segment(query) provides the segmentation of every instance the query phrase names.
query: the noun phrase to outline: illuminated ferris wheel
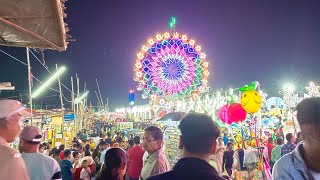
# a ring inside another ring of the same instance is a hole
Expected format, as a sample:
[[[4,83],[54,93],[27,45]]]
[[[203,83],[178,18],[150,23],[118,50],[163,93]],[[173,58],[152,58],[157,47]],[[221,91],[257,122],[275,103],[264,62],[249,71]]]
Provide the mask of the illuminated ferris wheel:
[[[195,40],[188,38],[187,35],[182,35],[176,32],[171,33],[167,32],[162,34],[158,34],[154,37],[149,39],[146,44],[142,46],[141,50],[137,55],[135,66],[135,73],[134,80],[138,82],[137,90],[142,92],[142,98],[145,99],[152,95],[163,97],[167,99],[174,99],[192,96],[195,96],[204,91],[207,85],[209,72],[208,69],[208,62],[206,62],[206,56],[202,51],[201,46],[196,43]],[[172,20],[170,26],[172,28],[175,23],[175,19],[173,25]]]

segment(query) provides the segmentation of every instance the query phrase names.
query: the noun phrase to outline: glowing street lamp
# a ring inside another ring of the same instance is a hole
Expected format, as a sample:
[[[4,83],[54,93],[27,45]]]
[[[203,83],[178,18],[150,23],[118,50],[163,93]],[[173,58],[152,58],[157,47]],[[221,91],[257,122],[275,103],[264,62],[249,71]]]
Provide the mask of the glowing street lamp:
[[[43,91],[49,87],[49,85],[53,83],[55,79],[57,79],[66,69],[65,67],[61,67],[55,74],[52,75],[54,76],[52,76],[39,88],[32,94],[32,98],[35,98],[40,95]]]
[[[78,97],[75,99],[74,104],[78,104],[80,102],[88,95],[89,91],[87,91],[87,92],[83,94],[78,98]]]
[[[294,97],[295,93],[295,87],[294,85],[290,83],[286,83],[285,85],[284,83],[283,89],[282,96],[283,94],[283,99],[285,103],[286,104],[290,107],[294,107],[296,104]]]
[[[290,83],[286,83],[285,85],[284,83],[283,90],[285,91],[294,92],[295,90],[295,86],[294,85]]]

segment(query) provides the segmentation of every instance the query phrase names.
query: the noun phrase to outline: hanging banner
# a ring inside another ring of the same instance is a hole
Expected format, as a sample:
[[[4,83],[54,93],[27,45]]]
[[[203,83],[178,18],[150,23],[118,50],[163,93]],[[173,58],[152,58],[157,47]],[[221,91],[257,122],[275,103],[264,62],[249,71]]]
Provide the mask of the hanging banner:
[[[51,124],[56,125],[60,125],[64,122],[63,121],[61,116],[54,116],[56,117],[52,117],[52,119]]]

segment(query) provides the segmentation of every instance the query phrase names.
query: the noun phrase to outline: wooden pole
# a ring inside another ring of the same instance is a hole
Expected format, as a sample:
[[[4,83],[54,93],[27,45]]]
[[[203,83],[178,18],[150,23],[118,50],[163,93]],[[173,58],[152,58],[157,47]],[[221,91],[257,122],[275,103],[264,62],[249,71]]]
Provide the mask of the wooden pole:
[[[62,96],[62,92],[60,79],[60,75],[58,75],[59,90],[60,98],[61,108],[62,122],[62,127],[64,124],[64,108]],[[58,66],[56,63],[56,71],[58,71]],[[63,134],[62,131],[61,134]]]
[[[101,94],[99,86],[98,79],[96,77],[97,88],[98,86],[98,91],[100,96],[101,106],[104,106]]]
[[[95,90],[95,93],[97,97],[98,101],[98,106],[97,104],[98,108],[98,111],[100,111],[100,106],[102,106],[102,105],[99,98],[98,94]]]
[[[81,119],[79,111],[79,103],[76,104],[77,114],[77,122],[76,122],[78,127],[78,131],[80,131],[81,127],[80,129],[80,119]],[[79,78],[77,75],[77,74],[76,72],[77,86],[77,98],[81,97],[79,96],[80,94],[80,92],[79,85],[80,87],[79,83],[80,85]]]
[[[27,62],[28,72],[28,78],[29,92],[29,96],[30,112],[32,113],[32,91],[31,87],[32,89],[31,74],[31,68],[29,54],[29,49],[30,48],[26,47]],[[31,117],[31,126],[33,122],[33,117]]]
[[[75,116],[75,119],[76,117],[75,109],[74,98],[74,94],[75,96],[74,92],[73,79],[72,75],[71,77],[71,85],[72,91],[71,95],[72,99],[72,109]],[[75,135],[77,132],[77,128],[76,119],[75,120],[74,118],[74,123]]]

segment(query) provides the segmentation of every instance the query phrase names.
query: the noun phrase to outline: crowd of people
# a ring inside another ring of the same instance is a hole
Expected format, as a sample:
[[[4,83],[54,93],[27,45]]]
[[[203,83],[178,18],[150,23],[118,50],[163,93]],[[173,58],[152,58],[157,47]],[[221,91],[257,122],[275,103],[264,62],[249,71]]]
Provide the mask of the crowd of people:
[[[97,137],[89,137],[85,129],[73,139],[73,145],[68,148],[62,144],[57,148],[41,142],[42,136],[40,129],[33,126],[26,126],[21,131],[23,119],[32,115],[25,111],[21,103],[13,100],[0,100],[0,161],[3,165],[0,169],[0,178],[18,180],[42,180],[51,179],[74,180],[89,180],[93,179],[100,180],[108,179],[113,180],[162,180],[178,179],[191,180],[199,179],[203,180],[212,179],[217,180],[230,179],[234,169],[234,160],[236,152],[232,140],[225,136],[221,138],[219,126],[206,114],[190,113],[182,118],[178,127],[181,133],[179,144],[181,159],[171,168],[164,151],[165,147],[163,130],[156,126],[149,126],[144,129],[143,137],[135,136],[125,137],[124,133],[118,132],[114,135],[109,133],[105,135],[101,134]],[[272,167],[272,179],[279,180],[285,179],[289,180],[304,179],[309,180],[320,179],[320,130],[320,98],[308,98],[297,105],[297,117],[301,130],[297,137],[290,133],[285,136],[287,143],[283,145],[283,138],[278,138],[276,144],[271,137],[266,144],[262,145],[261,151],[264,158]],[[17,138],[16,137],[20,137],[19,152],[8,145]],[[216,162],[217,168],[213,167],[210,163],[213,158]],[[238,157],[244,152],[238,151]]]

